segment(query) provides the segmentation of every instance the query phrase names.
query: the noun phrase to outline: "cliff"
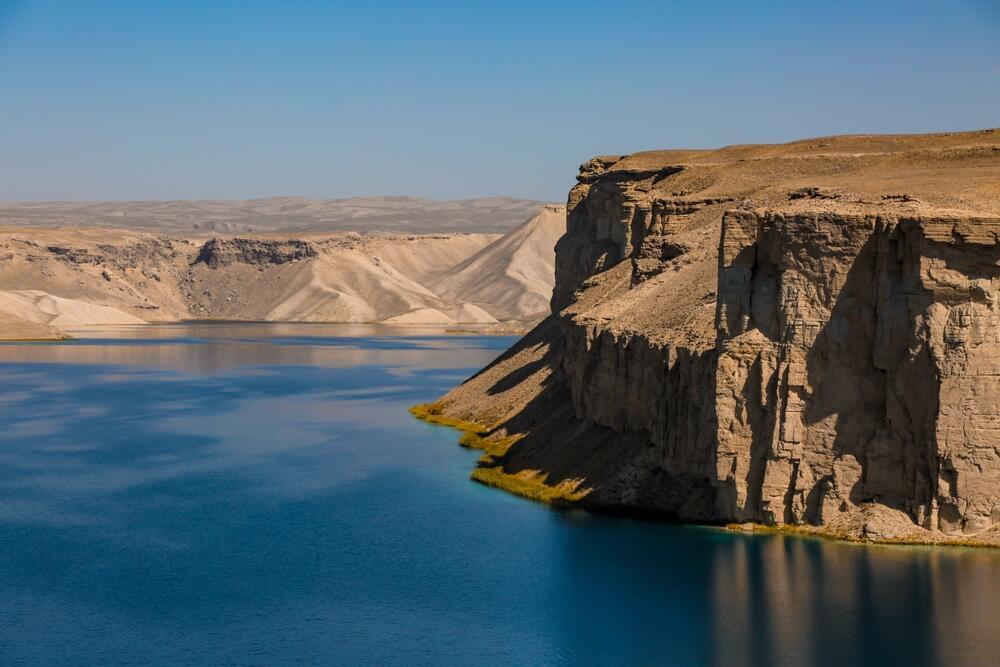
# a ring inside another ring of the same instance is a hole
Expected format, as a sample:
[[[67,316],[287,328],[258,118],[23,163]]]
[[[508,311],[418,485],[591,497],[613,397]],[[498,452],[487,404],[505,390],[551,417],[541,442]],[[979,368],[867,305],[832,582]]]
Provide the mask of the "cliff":
[[[262,266],[292,262],[317,257],[318,253],[312,245],[307,242],[299,240],[290,240],[280,241],[242,238],[224,239],[213,238],[202,245],[193,264],[204,263],[212,270],[238,263]]]
[[[552,315],[508,353],[439,401],[434,408],[442,417],[485,425],[477,443],[489,448],[474,478],[522,493],[529,486],[573,490],[556,500],[595,509],[655,514],[691,522],[764,524],[858,539],[1000,544],[1000,130],[940,135],[835,137],[768,146],[737,146],[711,151],[664,151],[594,159],[584,165],[569,197],[566,232],[557,244]]]

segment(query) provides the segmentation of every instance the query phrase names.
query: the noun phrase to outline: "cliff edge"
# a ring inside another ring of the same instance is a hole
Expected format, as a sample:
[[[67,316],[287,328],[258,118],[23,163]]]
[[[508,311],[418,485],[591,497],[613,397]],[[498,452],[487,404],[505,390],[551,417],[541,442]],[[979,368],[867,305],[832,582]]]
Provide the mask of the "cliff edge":
[[[651,513],[689,522],[758,524],[874,541],[1000,544],[1000,130],[932,135],[831,137],[790,143],[598,157],[584,164],[568,199],[566,231],[556,246],[556,279],[549,318],[495,362],[427,409],[433,419],[466,426],[465,443],[487,449],[473,477],[527,496],[601,510]]]

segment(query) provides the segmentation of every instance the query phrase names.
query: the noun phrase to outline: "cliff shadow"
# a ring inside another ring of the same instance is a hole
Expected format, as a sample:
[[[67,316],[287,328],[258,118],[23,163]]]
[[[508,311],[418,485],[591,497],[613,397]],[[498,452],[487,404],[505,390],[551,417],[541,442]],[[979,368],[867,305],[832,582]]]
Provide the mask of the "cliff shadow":
[[[651,434],[644,430],[618,431],[578,417],[568,379],[562,368],[564,349],[561,329],[556,329],[545,355],[523,366],[516,366],[492,384],[486,394],[503,401],[503,392],[523,390],[533,392],[530,398],[504,416],[487,435],[517,438],[503,453],[491,455],[481,466],[491,468],[500,466],[507,475],[528,474],[544,478],[545,486],[576,485],[577,490],[590,490],[574,504],[591,510],[654,516],[667,519],[682,518],[713,522],[714,490],[707,476],[682,475],[670,465],[671,456],[683,458],[700,447],[695,443],[654,443]],[[665,370],[664,383],[682,384],[687,378],[687,372]],[[677,405],[667,418],[682,421],[691,417]],[[708,454],[704,452],[698,469],[706,469]],[[703,425],[702,432],[714,434],[714,425]],[[545,378],[536,384],[532,378],[541,371]],[[714,376],[714,363],[707,373]]]
[[[828,492],[852,503],[873,502],[909,512],[913,518],[914,503],[928,502],[935,459],[934,416],[937,412],[936,372],[928,350],[915,339],[913,309],[920,299],[920,291],[913,283],[913,274],[920,267],[905,266],[895,242],[874,230],[850,266],[828,317],[806,354],[808,383],[813,388],[802,420],[807,432],[823,434],[824,423],[833,420],[833,437],[826,457],[813,462],[828,470],[805,494],[805,519],[812,522],[828,521],[820,509]],[[848,474],[838,477],[835,466],[847,466]],[[849,483],[850,489],[836,488]]]

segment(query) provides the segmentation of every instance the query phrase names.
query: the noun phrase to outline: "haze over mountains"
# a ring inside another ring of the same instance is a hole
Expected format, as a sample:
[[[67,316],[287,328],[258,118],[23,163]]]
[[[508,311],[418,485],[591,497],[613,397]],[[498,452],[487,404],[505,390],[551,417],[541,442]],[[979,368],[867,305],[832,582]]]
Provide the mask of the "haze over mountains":
[[[166,233],[219,232],[331,232],[336,231],[418,233],[476,232],[485,233],[505,233],[535,214],[546,202],[504,197],[475,198],[451,201],[437,201],[405,196],[329,199],[294,197],[272,197],[248,200],[139,201],[109,202],[16,202],[0,203],[0,226],[14,225],[38,228],[127,229]]]

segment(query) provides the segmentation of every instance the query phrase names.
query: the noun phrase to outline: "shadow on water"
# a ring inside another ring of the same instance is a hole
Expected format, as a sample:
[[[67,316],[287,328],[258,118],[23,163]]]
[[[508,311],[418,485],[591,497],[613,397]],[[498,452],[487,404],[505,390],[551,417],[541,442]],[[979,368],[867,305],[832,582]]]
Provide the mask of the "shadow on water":
[[[732,534],[718,529],[647,524],[642,522],[567,515],[558,550],[562,562],[552,592],[568,610],[562,635],[576,642],[569,652],[579,659],[596,655],[603,664],[811,665],[971,665],[992,664],[998,647],[993,620],[1000,616],[1000,553],[977,549],[857,545],[796,536]],[[604,634],[586,631],[594,625],[618,636],[619,641],[609,645]]]
[[[1000,616],[1000,555],[991,551],[866,547],[782,536],[755,536],[550,510],[466,481],[475,454],[456,447],[454,432],[410,419],[406,406],[433,398],[500,352],[510,340],[486,337],[330,337],[227,328],[225,333],[203,328],[187,341],[169,336],[56,346],[10,346],[0,349],[0,635],[2,664],[560,664],[796,665],[889,664],[988,664],[999,650],[990,621]]]

